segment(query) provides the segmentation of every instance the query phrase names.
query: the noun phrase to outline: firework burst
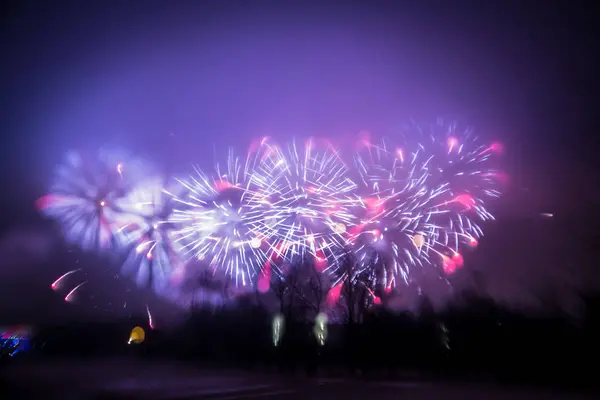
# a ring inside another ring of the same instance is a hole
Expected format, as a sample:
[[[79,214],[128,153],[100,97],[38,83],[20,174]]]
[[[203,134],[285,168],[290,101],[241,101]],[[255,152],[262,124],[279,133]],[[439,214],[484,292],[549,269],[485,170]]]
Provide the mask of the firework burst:
[[[169,220],[177,197],[166,187],[164,178],[156,178],[143,181],[122,198],[115,201],[115,208],[118,214],[115,218],[115,236],[121,246],[127,250],[127,257],[123,265],[122,273],[133,277],[137,284],[143,286],[151,285],[155,292],[160,292],[166,287],[170,280],[182,267],[181,262],[173,246],[176,241],[176,235],[173,224]]]
[[[357,248],[358,268],[366,268],[372,265],[383,265],[377,278],[389,289],[400,282],[409,283],[419,275],[439,270],[445,275],[451,274],[464,263],[460,250],[461,245],[476,246],[479,237],[483,235],[479,222],[494,218],[486,208],[486,200],[500,196],[499,181],[503,174],[490,167],[492,156],[502,150],[500,144],[480,145],[470,130],[461,131],[455,126],[439,121],[427,129],[414,125],[408,129],[401,146],[391,146],[386,140],[374,145],[367,136],[360,143],[361,148],[355,159],[355,165],[359,175],[359,192],[361,196],[361,220],[351,237]]]
[[[269,242],[277,257],[289,263],[304,262],[306,256],[310,256],[319,270],[326,270],[329,264],[335,263],[340,248],[345,247],[347,231],[357,222],[351,210],[356,201],[354,194],[357,185],[350,179],[348,168],[340,157],[339,152],[327,143],[321,147],[314,139],[305,142],[303,146],[293,143],[283,148],[268,144],[260,163],[252,175],[251,184],[252,190],[266,206],[262,218],[258,221],[258,228]]]
[[[65,162],[57,168],[49,193],[38,200],[37,206],[45,215],[58,220],[61,224],[66,239],[69,243],[76,244],[87,250],[111,247],[113,231],[114,202],[125,194],[132,181],[138,176],[142,167],[139,162],[132,162],[125,164],[127,157],[124,153],[102,150],[94,157],[85,157],[77,152],[70,152],[67,156]]]
[[[256,194],[247,186],[256,161],[257,153],[250,153],[245,160],[238,157],[231,150],[224,168],[217,164],[214,175],[209,175],[197,168],[194,175],[184,180],[177,180],[188,193],[176,198],[180,205],[173,214],[169,221],[177,226],[178,245],[182,253],[187,259],[191,258],[210,266],[214,270],[220,268],[239,286],[251,285],[258,272],[270,263],[268,248],[264,235],[258,229],[264,206]]]

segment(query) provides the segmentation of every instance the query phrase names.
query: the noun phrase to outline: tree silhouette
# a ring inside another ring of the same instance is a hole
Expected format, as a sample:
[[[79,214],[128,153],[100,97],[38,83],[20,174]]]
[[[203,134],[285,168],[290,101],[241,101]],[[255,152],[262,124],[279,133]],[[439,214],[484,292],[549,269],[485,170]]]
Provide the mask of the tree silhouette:
[[[371,263],[358,268],[356,264],[356,259],[352,252],[347,251],[339,258],[340,266],[338,269],[337,285],[341,285],[340,296],[340,303],[345,314],[345,319],[348,324],[354,324],[363,322],[365,313],[375,305],[381,303],[381,296],[385,290],[385,285],[382,284],[382,276],[384,275],[385,261],[380,257],[375,257],[371,259]]]
[[[288,284],[291,291],[291,295],[302,307],[304,311],[301,315],[297,315],[296,318],[312,321],[321,310],[329,287],[329,281],[326,275],[316,270],[313,263],[306,259],[305,261],[294,266],[288,274]]]

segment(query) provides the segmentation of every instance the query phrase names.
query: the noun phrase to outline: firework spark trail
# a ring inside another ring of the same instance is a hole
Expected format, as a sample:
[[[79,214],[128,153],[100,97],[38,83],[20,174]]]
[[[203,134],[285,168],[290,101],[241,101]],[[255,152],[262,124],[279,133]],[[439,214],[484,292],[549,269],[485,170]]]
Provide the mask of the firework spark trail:
[[[54,290],[58,289],[58,288],[62,281],[68,277],[69,276],[77,272],[81,271],[80,267],[79,269],[74,269],[69,271],[65,273],[59,277],[51,284],[51,288]]]
[[[85,282],[82,282],[76,286],[68,293],[64,299],[65,302],[69,302],[73,299],[72,298],[79,289],[88,283],[88,281],[83,281]]]
[[[155,327],[153,321],[152,315],[149,308],[147,304],[146,305],[146,310],[148,318],[148,324],[151,329],[155,329]]]

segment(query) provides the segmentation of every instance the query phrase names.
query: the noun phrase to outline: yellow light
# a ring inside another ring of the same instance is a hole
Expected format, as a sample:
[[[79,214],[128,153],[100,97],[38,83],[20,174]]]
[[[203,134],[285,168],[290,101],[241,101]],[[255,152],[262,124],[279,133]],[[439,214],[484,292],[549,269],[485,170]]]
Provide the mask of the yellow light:
[[[129,344],[133,343],[134,344],[140,344],[144,341],[145,337],[145,332],[142,327],[137,326],[132,329],[128,343]]]

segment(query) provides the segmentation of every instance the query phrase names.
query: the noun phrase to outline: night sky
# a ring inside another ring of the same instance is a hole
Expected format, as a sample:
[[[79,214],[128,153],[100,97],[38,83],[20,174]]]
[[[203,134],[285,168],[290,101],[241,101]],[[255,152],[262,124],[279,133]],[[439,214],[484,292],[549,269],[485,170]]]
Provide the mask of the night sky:
[[[578,2],[553,2],[562,6],[542,6],[538,1],[461,2],[429,1],[403,2],[125,1],[3,1],[0,24],[0,116],[3,195],[0,210],[0,288],[2,296],[0,315],[30,319],[76,315],[99,316],[100,310],[87,306],[67,313],[61,299],[47,288],[52,279],[70,268],[54,226],[37,215],[33,203],[46,189],[54,167],[70,148],[93,152],[102,145],[122,146],[150,160],[167,174],[186,174],[193,163],[208,167],[232,145],[242,152],[253,138],[266,135],[279,138],[327,136],[342,145],[355,139],[363,129],[377,136],[390,136],[410,118],[428,123],[440,117],[472,126],[482,136],[505,143],[504,166],[511,180],[505,197],[492,208],[498,220],[490,225],[478,251],[467,258],[467,265],[456,285],[468,285],[477,280],[493,298],[519,307],[561,309],[576,314],[578,294],[599,286],[594,269],[600,160],[595,139],[600,127],[598,122],[600,53],[595,42],[597,16]],[[94,280],[92,289],[105,302],[123,303],[128,283],[112,284],[112,270]],[[554,219],[543,219],[539,213],[554,213]]]

